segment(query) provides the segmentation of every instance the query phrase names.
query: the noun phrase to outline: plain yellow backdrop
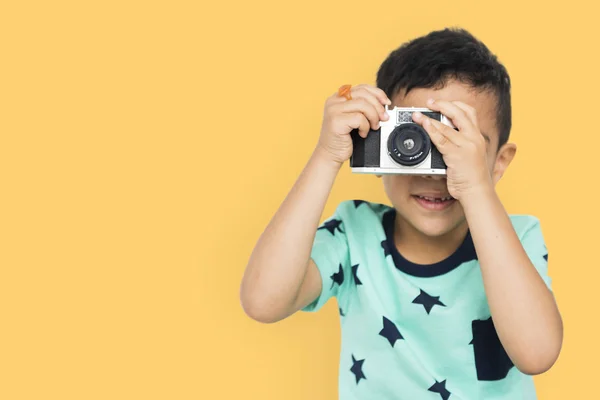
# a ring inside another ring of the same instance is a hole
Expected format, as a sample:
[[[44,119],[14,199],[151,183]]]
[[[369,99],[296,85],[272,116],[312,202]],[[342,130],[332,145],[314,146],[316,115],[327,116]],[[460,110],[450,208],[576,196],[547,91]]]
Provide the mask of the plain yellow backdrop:
[[[597,255],[599,139],[598,134],[598,9],[592,2],[458,1],[399,2],[327,1],[290,2],[261,0],[229,2],[183,1],[4,1],[0,6],[0,202],[0,399],[335,399],[337,392],[339,325],[335,300],[318,314],[298,314],[276,325],[260,325],[244,315],[238,300],[239,283],[253,245],[294,182],[317,141],[324,100],[342,84],[374,83],[376,70],[388,53],[406,40],[446,26],[463,26],[485,42],[507,67],[513,82],[514,127],[511,140],[518,144],[518,155],[498,189],[508,211],[539,216],[550,251],[550,274],[565,324],[565,343],[559,360],[552,370],[536,378],[540,399],[599,398],[595,386],[600,355],[597,333],[599,268]],[[322,217],[329,215],[340,201],[353,198],[386,202],[380,181],[371,176],[356,176],[343,167]]]

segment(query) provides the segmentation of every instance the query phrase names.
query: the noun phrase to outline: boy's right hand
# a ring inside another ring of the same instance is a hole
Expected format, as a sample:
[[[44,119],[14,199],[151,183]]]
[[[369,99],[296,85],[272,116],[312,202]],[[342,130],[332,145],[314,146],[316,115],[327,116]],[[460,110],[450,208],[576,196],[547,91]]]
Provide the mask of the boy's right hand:
[[[342,164],[352,156],[353,147],[350,132],[357,128],[361,137],[366,138],[370,129],[378,130],[380,121],[386,121],[389,117],[384,106],[393,104],[382,89],[366,84],[361,84],[351,88],[351,100],[339,96],[337,92],[326,100],[321,131],[317,147],[335,163]]]

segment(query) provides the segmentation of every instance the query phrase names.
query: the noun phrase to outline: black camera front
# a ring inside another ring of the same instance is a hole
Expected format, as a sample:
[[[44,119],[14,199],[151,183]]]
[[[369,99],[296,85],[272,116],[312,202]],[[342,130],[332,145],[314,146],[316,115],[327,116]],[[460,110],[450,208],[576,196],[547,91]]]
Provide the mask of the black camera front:
[[[390,134],[388,140],[388,151],[392,159],[399,164],[406,166],[413,166],[425,161],[431,150],[431,141],[426,131],[419,125],[412,123],[405,123],[396,127]]]

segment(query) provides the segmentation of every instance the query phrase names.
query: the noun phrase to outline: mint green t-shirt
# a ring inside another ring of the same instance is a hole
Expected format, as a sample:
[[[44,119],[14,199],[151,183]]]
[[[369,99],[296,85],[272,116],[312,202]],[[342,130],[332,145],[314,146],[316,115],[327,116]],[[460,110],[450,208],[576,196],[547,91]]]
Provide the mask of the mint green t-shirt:
[[[358,200],[342,202],[331,216],[317,230],[311,255],[322,276],[322,293],[305,311],[317,311],[332,297],[337,298],[342,332],[339,371],[339,399],[344,400],[364,399],[451,400],[537,399],[532,376],[521,373],[512,363],[501,343],[493,325],[475,249],[469,232],[455,253],[439,263],[428,265],[417,265],[404,258],[395,247],[393,237],[395,210],[390,206]],[[531,261],[549,288],[552,284],[547,272],[548,254],[537,217],[511,214],[511,221]]]

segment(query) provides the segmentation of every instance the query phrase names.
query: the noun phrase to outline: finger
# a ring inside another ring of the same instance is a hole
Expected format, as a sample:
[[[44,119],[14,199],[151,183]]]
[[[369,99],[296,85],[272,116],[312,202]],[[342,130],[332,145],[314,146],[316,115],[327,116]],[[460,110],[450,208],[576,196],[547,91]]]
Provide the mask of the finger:
[[[371,103],[376,109],[379,114],[381,120],[386,120],[390,118],[384,106],[380,101],[378,97],[377,97],[366,87],[362,87],[357,89],[355,93],[353,94],[354,98],[363,98]]]
[[[375,130],[379,128],[380,117],[377,111],[373,105],[367,100],[363,98],[356,98],[338,105],[334,105],[335,112],[349,113],[360,112],[364,114],[371,124],[371,128]]]
[[[441,100],[436,100],[430,99],[427,103],[428,107],[433,110],[440,112],[451,120],[454,126],[461,130],[468,129],[473,126],[469,118],[465,112],[460,108],[456,105],[450,102]]]
[[[470,106],[465,103],[458,101],[453,101],[452,103],[462,110],[468,117],[470,122],[473,129],[469,129],[461,130],[461,134],[472,141],[486,141],[480,130],[478,124],[476,112],[475,108]]]
[[[352,129],[358,129],[358,133],[362,138],[366,138],[370,130],[371,126],[369,120],[360,112],[353,113],[346,113],[341,115],[339,120],[348,127]]]
[[[462,102],[458,101],[453,101],[454,104],[465,112],[474,126],[478,128],[478,122],[475,108],[472,107]]]
[[[430,118],[426,117],[421,114],[421,124],[428,134],[432,142],[440,152],[440,153],[445,154],[448,152],[451,147],[456,147],[456,144],[452,142],[451,137],[447,136],[443,132],[439,130]]]
[[[325,104],[326,106],[330,106],[348,101],[347,99],[341,96],[336,92],[328,97],[327,98]]]
[[[429,133],[429,130],[437,131],[447,137],[447,139],[457,146],[461,144],[464,139],[460,137],[458,132],[446,125],[425,115],[420,112],[414,112],[413,115],[413,120],[419,124]],[[442,128],[447,128],[451,130],[455,134],[452,134],[448,131]]]
[[[356,86],[357,89],[362,89],[366,90],[376,97],[379,102],[384,105],[390,105],[393,103],[392,102],[387,95],[383,90],[377,87],[370,85],[365,84],[361,84]]]
[[[391,105],[392,101],[389,99],[384,91],[376,87],[365,84],[361,84],[352,87],[350,91],[352,99],[359,97],[369,98],[370,100],[376,107],[380,113],[383,120],[387,114],[384,107],[386,105]],[[348,101],[345,97],[341,96],[336,92],[327,98],[326,105],[330,105],[342,103]],[[376,100],[372,100],[370,96],[359,95],[360,93],[368,93],[373,96]]]
[[[434,127],[436,129],[458,147],[464,146],[468,141],[460,131],[457,131],[449,126],[439,121],[430,118],[429,121]]]

